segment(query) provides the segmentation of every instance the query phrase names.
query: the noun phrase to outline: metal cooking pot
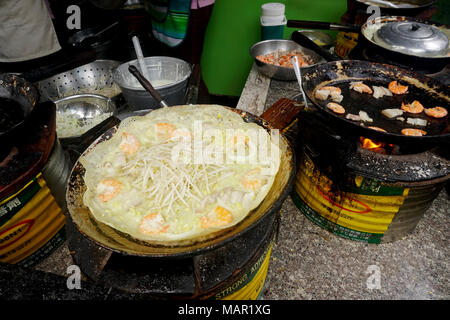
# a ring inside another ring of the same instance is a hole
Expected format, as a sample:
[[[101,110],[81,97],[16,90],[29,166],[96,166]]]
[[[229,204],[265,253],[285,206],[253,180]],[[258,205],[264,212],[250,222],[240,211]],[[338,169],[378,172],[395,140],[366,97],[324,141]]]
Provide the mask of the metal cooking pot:
[[[360,34],[361,46],[366,46],[370,50],[375,50],[381,55],[395,61],[400,61],[404,64],[411,65],[425,65],[429,68],[440,70],[450,62],[450,29],[444,25],[430,22],[408,17],[398,16],[382,17],[369,20],[361,26],[355,25],[345,25],[325,22],[288,20],[287,27],[324,29],[358,33]],[[297,41],[299,44],[304,45],[302,41]]]
[[[188,81],[191,74],[191,66],[186,62],[176,58],[161,56],[143,58],[147,68],[149,76],[149,80],[156,89],[162,98],[170,105],[180,105],[184,104],[186,90]],[[130,73],[128,69],[130,65],[138,66],[138,60],[133,60],[119,66],[113,73],[114,80],[121,89],[124,97],[130,106],[132,110],[153,109],[158,107],[159,103],[153,98],[151,94],[144,89],[134,76]],[[171,81],[169,84],[157,85],[157,81],[167,81]]]

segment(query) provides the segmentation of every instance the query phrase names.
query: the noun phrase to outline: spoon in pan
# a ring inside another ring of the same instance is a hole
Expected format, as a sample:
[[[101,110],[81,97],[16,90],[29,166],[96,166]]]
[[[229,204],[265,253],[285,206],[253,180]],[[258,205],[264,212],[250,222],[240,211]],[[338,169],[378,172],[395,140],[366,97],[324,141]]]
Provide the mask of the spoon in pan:
[[[302,80],[301,73],[299,65],[297,55],[296,57],[295,55],[291,57],[291,59],[296,77],[300,88],[300,91],[302,95],[304,102],[305,108],[307,108],[307,101],[306,96],[303,90],[302,84]]]

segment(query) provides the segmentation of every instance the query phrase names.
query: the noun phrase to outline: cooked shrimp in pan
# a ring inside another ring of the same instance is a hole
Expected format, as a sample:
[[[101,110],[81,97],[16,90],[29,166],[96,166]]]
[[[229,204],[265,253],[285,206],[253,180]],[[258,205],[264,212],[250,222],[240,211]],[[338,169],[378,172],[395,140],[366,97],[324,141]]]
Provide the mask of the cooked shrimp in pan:
[[[408,86],[401,85],[396,81],[391,81],[388,86],[389,90],[393,93],[398,95],[406,93],[408,90]]]
[[[411,128],[405,128],[407,129],[402,129],[401,132],[403,135],[410,136],[423,136],[427,134],[427,132],[423,130]]]
[[[365,84],[361,81],[357,82],[351,82],[350,85],[350,89],[352,89],[360,93],[365,93],[372,94],[373,92],[371,88],[367,85]]]
[[[381,128],[373,126],[368,126],[368,128],[378,131],[383,132],[387,132],[387,131]]]
[[[424,108],[422,104],[419,101],[415,100],[411,103],[405,104],[402,102],[402,104],[401,109],[408,113],[417,114],[423,112]]]
[[[430,108],[425,108],[424,110],[425,114],[431,117],[438,118],[442,118],[446,116],[447,116],[448,113],[446,109],[442,107],[436,106],[438,107]]]
[[[342,92],[340,88],[332,86],[325,86],[320,89],[322,90],[326,90],[330,91],[330,93],[342,94],[340,93]]]
[[[106,202],[110,201],[111,200],[119,194],[121,189],[121,185],[122,185],[120,181],[112,179],[104,179],[106,180],[102,180],[97,186],[97,189],[98,197],[101,201]]]
[[[256,56],[256,60],[257,59],[265,63],[274,64],[275,64],[276,60],[273,54],[268,54],[266,55],[262,55]]]
[[[166,140],[172,137],[172,136],[176,129],[175,126],[169,123],[157,123],[156,126],[156,133],[158,137]]]
[[[343,96],[341,94],[341,89],[337,87],[331,86],[325,86],[315,91],[315,97],[320,100],[327,100],[330,95],[332,100],[336,102],[340,102],[343,100]]]
[[[333,102],[329,102],[327,105],[328,108],[334,112],[338,114],[344,114],[346,112],[345,109],[345,108],[338,104]]]
[[[207,228],[224,226],[232,222],[233,218],[231,212],[228,210],[220,206],[217,206],[213,211],[209,213],[205,216],[200,219],[202,228],[207,229]]]
[[[165,224],[165,221],[163,217],[158,212],[154,212],[144,217],[141,222],[139,226],[139,230],[144,234],[149,235],[159,235],[159,234],[167,232],[169,225]]]
[[[243,177],[241,181],[244,188],[250,190],[257,190],[261,188],[263,184],[262,180],[258,177],[259,172],[260,174],[260,170],[258,167],[247,172]]]
[[[134,135],[130,133],[124,132],[122,134],[122,139],[120,145],[120,149],[126,154],[130,155],[136,153],[138,150],[140,145],[138,140],[135,135]]]

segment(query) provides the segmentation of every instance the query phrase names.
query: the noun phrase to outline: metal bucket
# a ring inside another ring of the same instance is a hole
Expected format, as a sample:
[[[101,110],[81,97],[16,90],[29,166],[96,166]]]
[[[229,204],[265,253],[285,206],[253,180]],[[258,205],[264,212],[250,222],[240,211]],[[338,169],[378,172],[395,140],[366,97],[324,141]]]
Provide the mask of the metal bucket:
[[[182,105],[185,101],[185,95],[188,81],[191,74],[191,66],[186,62],[176,58],[161,56],[143,58],[147,67],[149,80],[164,100],[170,105]],[[114,80],[120,87],[124,97],[133,111],[147,109],[154,109],[159,107],[159,103],[146,91],[128,70],[129,65],[139,65],[137,60],[133,60],[119,66],[113,73]],[[170,81],[170,83],[157,85],[162,81]]]

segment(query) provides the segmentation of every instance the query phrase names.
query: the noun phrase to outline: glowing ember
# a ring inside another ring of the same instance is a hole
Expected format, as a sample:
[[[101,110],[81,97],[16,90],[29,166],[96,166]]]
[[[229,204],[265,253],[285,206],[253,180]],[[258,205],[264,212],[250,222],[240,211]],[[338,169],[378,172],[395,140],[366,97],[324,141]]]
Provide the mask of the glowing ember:
[[[360,141],[361,145],[362,148],[374,152],[382,154],[395,154],[399,151],[397,146],[393,144],[389,144],[384,142],[378,142],[364,137],[360,137]]]
[[[361,147],[365,149],[369,149],[370,150],[380,148],[384,146],[384,143],[376,142],[372,140],[367,138],[361,137],[360,139],[361,143]]]

